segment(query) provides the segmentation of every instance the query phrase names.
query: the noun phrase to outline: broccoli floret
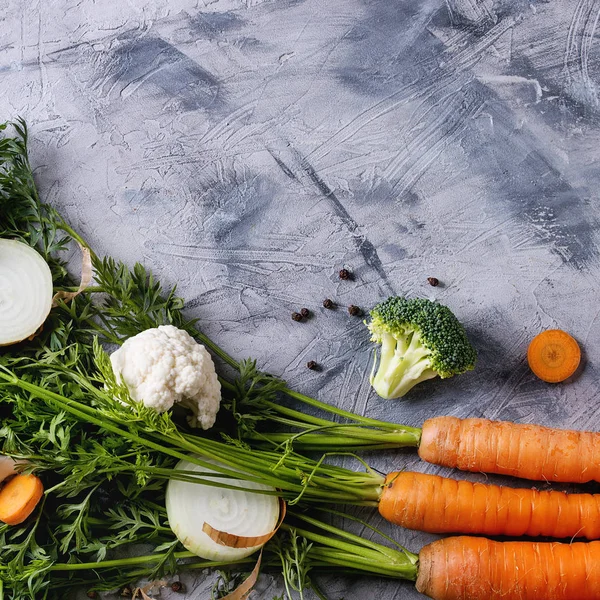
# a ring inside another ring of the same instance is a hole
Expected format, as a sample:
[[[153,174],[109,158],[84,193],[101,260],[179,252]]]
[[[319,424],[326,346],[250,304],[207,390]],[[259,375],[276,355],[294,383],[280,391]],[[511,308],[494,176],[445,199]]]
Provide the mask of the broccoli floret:
[[[390,297],[370,310],[371,321],[366,324],[372,335],[370,340],[381,344],[379,362],[375,350],[375,359],[370,379],[371,384],[379,395],[386,399],[400,398],[419,382],[436,377],[446,378],[474,369],[476,358],[476,351],[471,345],[461,324],[449,308],[438,303],[423,299],[409,299],[401,297]]]

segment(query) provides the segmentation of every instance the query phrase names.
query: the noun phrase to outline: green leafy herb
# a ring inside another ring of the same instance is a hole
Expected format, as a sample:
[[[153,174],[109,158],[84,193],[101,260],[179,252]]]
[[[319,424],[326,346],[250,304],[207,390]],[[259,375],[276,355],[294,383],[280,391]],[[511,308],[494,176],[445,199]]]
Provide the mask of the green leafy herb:
[[[377,502],[382,478],[371,472],[355,473],[297,454],[297,448],[381,447],[418,444],[418,431],[354,415],[290,390],[283,381],[260,372],[252,360],[239,363],[197,329],[195,320],[184,317],[183,304],[174,289],[166,291],[140,264],[131,269],[109,258],[100,259],[92,253],[96,284],[75,299],[54,309],[44,328],[31,342],[0,351],[0,451],[31,462],[25,469],[40,474],[46,486],[45,500],[33,517],[19,527],[0,526],[3,554],[0,560],[0,599],[45,598],[51,590],[91,581],[81,573],[102,573],[94,583],[95,589],[109,589],[141,577],[154,577],[179,569],[189,557],[170,533],[164,510],[164,486],[178,460],[185,457],[212,470],[215,465],[205,461],[217,455],[224,465],[220,470],[227,478],[256,481],[278,488],[290,502],[319,503],[332,501],[371,505]],[[132,400],[124,387],[115,381],[103,344],[120,344],[125,338],[161,324],[172,324],[189,332],[238,375],[232,381],[222,380],[226,396],[225,404],[234,425],[220,440],[191,433],[169,413],[159,414]],[[12,125],[15,136],[0,138],[0,237],[17,237],[36,247],[50,264],[56,289],[72,289],[74,285],[61,258],[65,250],[84,241],[53,208],[40,201],[27,155],[27,131],[23,120]],[[309,558],[311,566],[339,566],[312,533],[298,529],[278,551],[279,562],[284,559],[288,592],[301,590],[308,584]],[[348,421],[342,423],[314,417],[284,406],[280,401],[283,394]],[[121,550],[145,542],[155,546],[154,560],[119,557]],[[202,472],[176,473],[183,480],[222,485],[203,478]],[[272,424],[293,429],[279,434],[266,433]],[[264,450],[250,449],[248,443],[263,445]],[[413,576],[408,566],[399,576]],[[206,565],[187,561],[186,567]]]

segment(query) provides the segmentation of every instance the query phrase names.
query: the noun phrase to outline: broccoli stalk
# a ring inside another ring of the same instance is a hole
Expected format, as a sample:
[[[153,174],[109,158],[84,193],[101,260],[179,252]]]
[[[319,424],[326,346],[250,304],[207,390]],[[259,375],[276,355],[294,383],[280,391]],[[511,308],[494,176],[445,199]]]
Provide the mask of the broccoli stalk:
[[[440,304],[424,299],[408,299],[400,297],[392,297],[379,304],[370,312],[371,320],[367,325],[371,333],[371,341],[381,344],[378,361],[376,351],[370,381],[378,395],[386,399],[400,398],[420,382],[436,377],[447,378],[473,369],[476,361],[476,352],[470,343],[462,326],[450,309]]]

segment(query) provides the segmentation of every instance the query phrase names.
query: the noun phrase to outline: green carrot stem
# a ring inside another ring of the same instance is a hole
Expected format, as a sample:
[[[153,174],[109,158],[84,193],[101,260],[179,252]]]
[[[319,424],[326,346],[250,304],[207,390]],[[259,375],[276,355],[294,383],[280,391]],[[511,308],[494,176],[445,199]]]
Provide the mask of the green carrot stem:
[[[253,433],[244,437],[257,441],[263,441],[281,445],[289,441],[297,448],[316,450],[330,448],[363,448],[367,447],[371,449],[386,448],[414,447],[418,445],[418,438],[413,434],[402,431],[394,432],[386,432],[379,430],[369,430],[360,425],[334,425],[326,427],[306,429],[300,432],[270,433]]]
[[[367,565],[372,562],[378,563],[389,561],[399,565],[414,567],[414,564],[405,552],[396,551],[377,544],[375,550],[363,545],[359,545],[308,530],[302,529],[285,523],[281,525],[281,529],[289,531],[295,531],[297,535],[327,547],[351,553],[357,557],[361,557]],[[321,524],[322,528],[328,531],[329,529]]]
[[[395,578],[400,578],[414,581],[417,579],[418,569],[417,565],[409,564],[393,564],[375,560],[370,558],[357,556],[351,552],[347,552],[342,550],[327,548],[315,548],[310,551],[309,556],[313,559],[330,567],[334,566],[355,569],[377,575]]]
[[[338,528],[327,524],[311,517],[303,513],[299,513],[293,512],[294,517],[302,520],[325,531],[346,539],[361,547],[369,548],[378,552],[386,555],[395,560],[398,557],[399,553],[407,558],[416,562],[417,556],[411,553],[406,549],[400,546],[399,549],[388,548],[380,544]]]
[[[308,463],[305,466],[309,482],[315,484],[313,488],[275,475],[273,467],[278,463],[265,462],[257,458],[257,453],[239,449],[198,437],[194,445],[181,436],[175,440],[157,432],[145,432],[145,436],[138,435],[114,425],[105,414],[97,416],[96,409],[21,379],[4,367],[0,372],[0,378],[29,392],[45,401],[56,404],[62,409],[83,420],[135,442],[160,452],[227,475],[236,480],[246,480],[273,486],[282,490],[281,495],[291,501],[296,501],[303,496],[314,501],[351,503],[361,505],[375,505],[379,497],[383,478],[370,474],[348,473],[346,481],[351,481],[353,485],[347,485],[342,477],[337,481],[329,481],[317,474],[319,469],[324,469],[319,462],[316,466]],[[218,463],[214,464],[171,448],[167,445],[176,443],[180,449],[200,454],[206,457],[218,459]],[[287,474],[293,473],[294,481],[298,477],[295,470],[288,469]],[[221,464],[234,468],[239,468],[242,472],[225,468]],[[213,486],[217,483],[206,480],[201,482]],[[159,440],[163,443],[154,442],[144,436]],[[290,492],[296,492],[296,497],[290,497]],[[333,467],[332,472],[340,472]],[[221,487],[227,486],[218,482]]]
[[[159,562],[165,558],[167,554],[161,553],[135,557],[84,563],[56,563],[51,566],[51,571],[75,571],[95,569],[99,569],[118,568],[156,562]],[[175,552],[172,556],[177,560],[181,559],[198,557],[190,551]],[[212,566],[220,566],[225,563],[220,563]]]
[[[101,419],[88,412],[96,410],[36,385],[22,380],[13,374],[9,374],[8,370],[4,369],[0,372],[0,378],[29,392],[43,400],[57,405],[62,409],[85,421],[130,440],[178,459],[184,459],[205,468],[213,469],[228,475],[233,479],[243,480],[239,472],[227,470],[220,465],[206,462],[178,451],[174,450],[131,433],[108,422],[108,418],[104,414]],[[255,478],[250,474],[244,473],[243,479],[264,483],[264,478]],[[301,490],[303,486],[296,486],[295,492]],[[274,479],[275,483],[282,483],[278,480]],[[226,463],[219,457],[221,463]]]
[[[333,406],[286,387],[282,390],[286,395],[303,403],[317,408],[324,411],[364,425],[386,429],[392,428],[394,432],[398,432],[401,436],[398,440],[399,446],[418,446],[420,441],[421,429],[406,426],[402,426],[383,421],[362,416]],[[240,364],[224,350],[199,330],[194,327],[189,327],[190,332],[204,345],[224,362],[234,369],[239,370]],[[269,401],[263,401],[264,405],[283,414],[297,417],[299,421],[325,426],[331,423],[326,420],[315,417],[290,409]],[[94,262],[100,260],[81,236],[62,219],[58,226],[73,239],[89,249]],[[221,383],[230,390],[235,391],[235,386],[221,378]],[[87,290],[91,292],[104,292],[102,286],[95,286]],[[117,336],[111,336],[114,342]]]

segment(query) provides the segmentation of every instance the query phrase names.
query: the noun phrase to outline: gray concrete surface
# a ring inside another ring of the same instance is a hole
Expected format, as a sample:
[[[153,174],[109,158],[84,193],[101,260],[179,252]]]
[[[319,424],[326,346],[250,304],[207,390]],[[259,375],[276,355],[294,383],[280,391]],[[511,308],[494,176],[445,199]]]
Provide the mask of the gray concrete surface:
[[[600,428],[598,402],[600,339],[598,216],[600,117],[597,24],[600,11],[599,0],[526,1],[522,0],[156,0],[3,1],[0,19],[0,103],[2,120],[22,115],[31,126],[32,154],[43,196],[60,207],[97,250],[130,262],[140,259],[168,284],[175,283],[206,331],[236,357],[255,356],[262,367],[283,377],[299,389],[370,416],[417,425],[433,414],[470,415],[593,429]],[[426,382],[403,403],[379,400],[368,387],[370,348],[361,320],[320,308],[323,298],[367,308],[392,293],[435,298],[450,306],[464,323],[481,356],[476,372],[452,380]],[[526,344],[539,330],[556,327],[570,331],[585,349],[585,366],[572,382],[554,387],[534,379],[525,362]],[[341,577],[323,581],[332,600],[419,598],[410,584]],[[420,463],[412,453],[370,456],[370,462],[382,471],[400,467],[445,472]],[[202,573],[189,580],[189,599],[209,598],[213,575]],[[415,551],[433,537],[390,528],[395,538]],[[266,576],[253,596],[270,600],[282,587]],[[292,322],[290,313],[303,305],[316,316],[304,325]],[[356,273],[354,282],[339,281],[336,272],[344,265]],[[320,374],[305,369],[306,360],[317,360],[325,368]],[[426,277],[437,276],[443,285],[428,287]]]

